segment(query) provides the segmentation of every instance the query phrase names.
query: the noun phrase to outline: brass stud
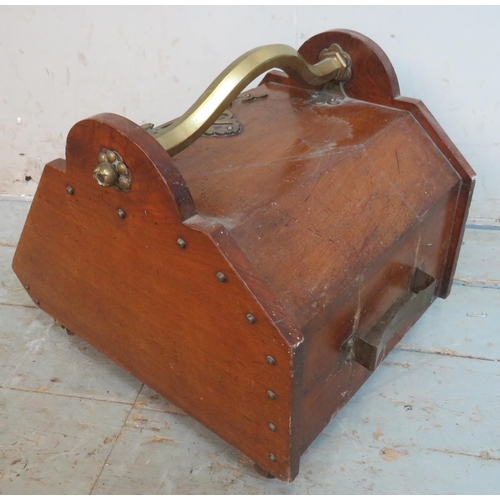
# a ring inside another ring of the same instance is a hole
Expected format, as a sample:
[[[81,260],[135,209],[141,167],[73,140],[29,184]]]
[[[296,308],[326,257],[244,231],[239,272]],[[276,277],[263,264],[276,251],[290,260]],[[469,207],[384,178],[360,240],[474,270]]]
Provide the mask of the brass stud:
[[[267,355],[269,356],[266,356],[266,360],[267,364],[271,365],[275,365],[276,364],[276,360],[271,356]]]
[[[277,396],[273,391],[269,390],[267,392],[268,397],[272,400],[276,400],[277,398]]]
[[[38,304],[39,306],[40,302],[38,299],[34,301],[37,306]]]
[[[107,163],[103,163],[96,168],[94,172],[94,176],[98,182],[101,186],[108,187],[114,185],[118,179],[118,175],[116,171],[111,164]]]
[[[74,189],[71,187],[73,186],[67,185],[66,188],[67,193],[71,195],[75,194],[74,193]]]
[[[23,287],[27,290],[29,290],[30,289],[29,285],[26,285]]]
[[[126,166],[123,162],[118,162],[116,165],[116,169],[119,175],[122,176],[127,176],[129,172],[128,173],[128,169]]]
[[[254,324],[256,321],[256,319],[254,315],[250,313],[249,313],[247,314],[246,315],[246,319],[249,324]]]
[[[225,274],[221,272],[217,272],[216,275],[216,279],[220,282],[226,282],[227,280],[227,278]]]
[[[117,160],[117,156],[115,152],[111,150],[107,150],[106,153],[106,157],[109,163],[112,163]]]
[[[181,248],[183,249],[186,248],[187,245],[184,239],[180,238],[178,238],[177,241],[177,245]]]
[[[117,212],[117,213],[120,218],[124,218],[126,217],[126,213],[122,209],[118,209]]]
[[[274,462],[278,461],[277,460],[277,458],[274,454],[270,453],[269,454],[269,459]]]
[[[117,183],[118,187],[124,192],[128,192],[130,191],[131,181],[130,179],[124,176],[120,176]]]
[[[98,155],[98,161],[99,163],[103,163],[107,162],[107,157],[105,152],[100,152]]]
[[[275,432],[277,429],[276,425],[272,423],[269,423],[268,426],[271,431]]]

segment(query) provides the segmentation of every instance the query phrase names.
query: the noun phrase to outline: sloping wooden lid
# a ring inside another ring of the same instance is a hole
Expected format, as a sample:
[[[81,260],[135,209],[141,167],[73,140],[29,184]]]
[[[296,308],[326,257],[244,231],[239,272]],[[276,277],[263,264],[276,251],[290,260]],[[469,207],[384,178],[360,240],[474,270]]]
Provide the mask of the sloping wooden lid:
[[[266,99],[233,105],[232,112],[244,128],[239,136],[224,138],[201,138],[173,159],[187,183],[199,214],[217,220],[228,229],[263,280],[273,291],[283,306],[300,325],[307,323],[318,310],[337,296],[352,280],[408,230],[441,198],[460,181],[460,177],[409,112],[346,98],[340,105],[310,103],[314,91],[266,82],[254,92],[269,94]]]

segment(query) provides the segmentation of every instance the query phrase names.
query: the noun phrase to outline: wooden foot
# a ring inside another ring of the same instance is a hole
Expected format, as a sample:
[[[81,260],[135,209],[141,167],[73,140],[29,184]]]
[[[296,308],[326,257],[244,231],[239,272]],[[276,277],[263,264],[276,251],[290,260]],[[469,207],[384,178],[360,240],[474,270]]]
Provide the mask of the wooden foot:
[[[254,467],[255,471],[260,475],[266,478],[273,479],[271,478],[275,478],[275,476],[268,472],[268,471],[257,464],[255,462]]]

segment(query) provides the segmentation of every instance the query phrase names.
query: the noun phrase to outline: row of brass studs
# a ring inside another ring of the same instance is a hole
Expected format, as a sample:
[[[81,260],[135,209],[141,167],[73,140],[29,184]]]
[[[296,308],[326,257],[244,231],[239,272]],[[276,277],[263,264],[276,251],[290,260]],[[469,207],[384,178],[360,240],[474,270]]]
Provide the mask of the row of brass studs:
[[[225,274],[220,271],[216,273],[216,279],[222,283],[227,282],[227,278]],[[245,317],[249,324],[254,324],[256,320],[255,316],[251,313],[247,313]],[[182,238],[179,237],[177,240],[177,244],[181,249],[185,249],[187,245],[186,241]],[[276,359],[269,355],[265,357],[267,364],[272,366],[276,364]],[[267,394],[268,398],[272,400],[277,400],[277,395],[272,391],[268,389]],[[277,429],[276,425],[271,422],[267,424],[270,431],[275,432]],[[117,209],[117,213],[120,218],[125,218],[126,216],[125,212],[121,209]],[[69,184],[66,188],[66,190],[70,195],[74,194],[74,190]],[[277,461],[277,457],[273,454],[269,452],[269,459],[274,462]]]
[[[117,211],[117,213],[118,217],[123,218],[127,217],[125,212],[123,209],[119,208]],[[74,193],[74,189],[71,185],[67,185],[66,188],[67,193],[71,195],[75,194]]]
[[[220,271],[216,273],[216,279],[220,282],[227,282],[227,278],[225,274]],[[244,316],[249,324],[255,324],[256,320],[255,316],[251,313],[248,313]],[[276,359],[269,355],[265,357],[267,364],[272,366],[276,364]],[[269,399],[274,400],[278,397],[276,393],[271,390],[267,390],[267,395]],[[268,425],[269,431],[276,432],[277,428],[275,424],[269,421]],[[268,456],[270,461],[275,462],[277,461],[277,457],[273,453],[269,453]],[[185,246],[185,242],[179,238],[178,245],[180,240],[184,243],[183,249]]]
[[[278,398],[277,394],[273,391],[271,390],[267,390],[267,394],[268,398],[272,400],[276,400]],[[272,366],[276,364],[276,362],[275,358],[269,355],[267,356],[266,357],[266,361],[268,365]],[[275,424],[269,421],[268,426],[269,430],[273,432],[276,432],[277,428]],[[270,452],[268,456],[270,461],[275,462],[277,461],[277,456]]]

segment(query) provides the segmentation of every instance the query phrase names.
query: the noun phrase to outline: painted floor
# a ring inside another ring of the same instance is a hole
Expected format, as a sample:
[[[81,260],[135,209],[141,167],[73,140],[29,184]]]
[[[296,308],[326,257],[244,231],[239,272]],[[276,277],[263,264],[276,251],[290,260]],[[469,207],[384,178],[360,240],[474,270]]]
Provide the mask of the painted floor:
[[[290,484],[258,476],[251,461],[78,338],[68,334],[32,303],[10,268],[12,259],[29,206],[29,201],[0,197],[0,494],[185,494],[189,493],[272,494],[320,493],[339,494],[488,494],[500,493],[500,226],[471,226],[467,229],[452,294],[446,301],[439,298],[349,403],[328,426],[302,457],[299,476]]]

